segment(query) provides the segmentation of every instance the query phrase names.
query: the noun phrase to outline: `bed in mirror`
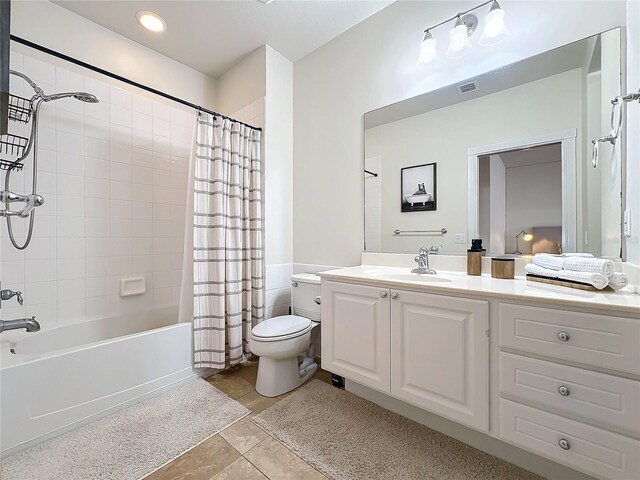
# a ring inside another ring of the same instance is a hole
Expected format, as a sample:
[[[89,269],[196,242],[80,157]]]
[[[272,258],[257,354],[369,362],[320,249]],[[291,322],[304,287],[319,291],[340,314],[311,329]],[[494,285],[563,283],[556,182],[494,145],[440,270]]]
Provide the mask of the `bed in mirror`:
[[[585,252],[614,259],[624,257],[621,224],[623,207],[624,135],[615,144],[601,143],[597,166],[592,163],[592,139],[608,134],[611,128],[611,100],[622,93],[621,74],[623,63],[621,29],[617,28],[442,88],[366,113],[364,119],[365,250],[381,252],[414,253],[423,245],[442,245],[441,252],[453,254],[466,252],[472,238],[481,238],[490,255],[525,255],[542,252]]]

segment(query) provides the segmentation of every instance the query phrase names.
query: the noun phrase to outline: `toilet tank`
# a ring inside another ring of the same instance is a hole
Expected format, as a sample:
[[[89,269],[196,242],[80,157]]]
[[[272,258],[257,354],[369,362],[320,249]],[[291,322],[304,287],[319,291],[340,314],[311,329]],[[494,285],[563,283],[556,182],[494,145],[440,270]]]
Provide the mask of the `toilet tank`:
[[[292,289],[292,313],[309,319],[316,322],[321,322],[320,314],[321,310],[320,305],[315,301],[320,295],[320,277],[312,273],[301,273],[292,275],[291,279]]]

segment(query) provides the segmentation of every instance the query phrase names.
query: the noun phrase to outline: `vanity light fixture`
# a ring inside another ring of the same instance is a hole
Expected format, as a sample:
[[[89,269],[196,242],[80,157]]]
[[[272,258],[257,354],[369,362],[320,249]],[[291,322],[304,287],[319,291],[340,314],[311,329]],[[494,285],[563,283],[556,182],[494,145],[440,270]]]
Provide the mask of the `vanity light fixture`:
[[[504,40],[508,34],[504,21],[505,12],[500,6],[497,1],[493,0],[489,11],[485,17],[485,25],[480,39],[479,40],[479,44],[483,46],[489,46],[497,44]]]
[[[483,46],[489,46],[497,44],[506,38],[508,34],[504,21],[505,12],[496,0],[488,0],[483,3],[445,20],[425,30],[417,65],[423,67],[433,62],[439,58],[436,48],[436,42],[431,33],[434,29],[455,20],[455,23],[449,34],[450,38],[446,56],[451,59],[461,58],[470,52],[472,48],[469,38],[474,32],[478,24],[478,18],[470,13],[491,4],[489,11],[484,18],[484,25],[479,44]]]
[[[157,33],[162,32],[166,30],[167,26],[166,22],[157,14],[153,12],[149,11],[140,11],[136,13],[136,18],[139,24],[146,29]]]
[[[424,67],[433,62],[439,59],[439,56],[436,49],[436,42],[429,30],[428,29],[425,33],[421,46],[420,51],[420,55],[418,61],[418,67]]]
[[[472,48],[469,37],[473,32],[477,23],[477,18],[473,15],[466,15],[464,20],[458,15],[456,22],[449,35],[450,39],[448,48],[446,54],[447,58],[454,59],[461,58],[470,52]]]

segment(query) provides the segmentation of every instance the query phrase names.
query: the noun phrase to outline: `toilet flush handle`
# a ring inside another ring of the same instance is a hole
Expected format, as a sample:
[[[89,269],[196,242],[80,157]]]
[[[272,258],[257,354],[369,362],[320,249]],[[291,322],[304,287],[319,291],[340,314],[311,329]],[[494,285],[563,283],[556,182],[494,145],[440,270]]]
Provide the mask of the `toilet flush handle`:
[[[321,298],[320,296],[316,296],[314,299],[314,301],[317,305],[321,305]]]

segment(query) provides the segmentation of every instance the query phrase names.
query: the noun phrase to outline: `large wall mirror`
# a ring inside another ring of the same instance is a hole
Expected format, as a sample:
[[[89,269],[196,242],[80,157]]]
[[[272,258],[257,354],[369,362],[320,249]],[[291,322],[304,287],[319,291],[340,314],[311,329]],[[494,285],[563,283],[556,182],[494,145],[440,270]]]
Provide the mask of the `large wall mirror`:
[[[441,245],[444,253],[465,253],[471,238],[481,238],[490,255],[577,251],[618,259],[623,255],[621,221],[624,202],[622,183],[625,162],[624,134],[614,144],[600,144],[597,167],[592,164],[592,139],[608,134],[611,129],[611,100],[622,93],[622,32],[617,28],[455,84],[364,114],[365,250],[382,252],[414,253],[423,245]]]

